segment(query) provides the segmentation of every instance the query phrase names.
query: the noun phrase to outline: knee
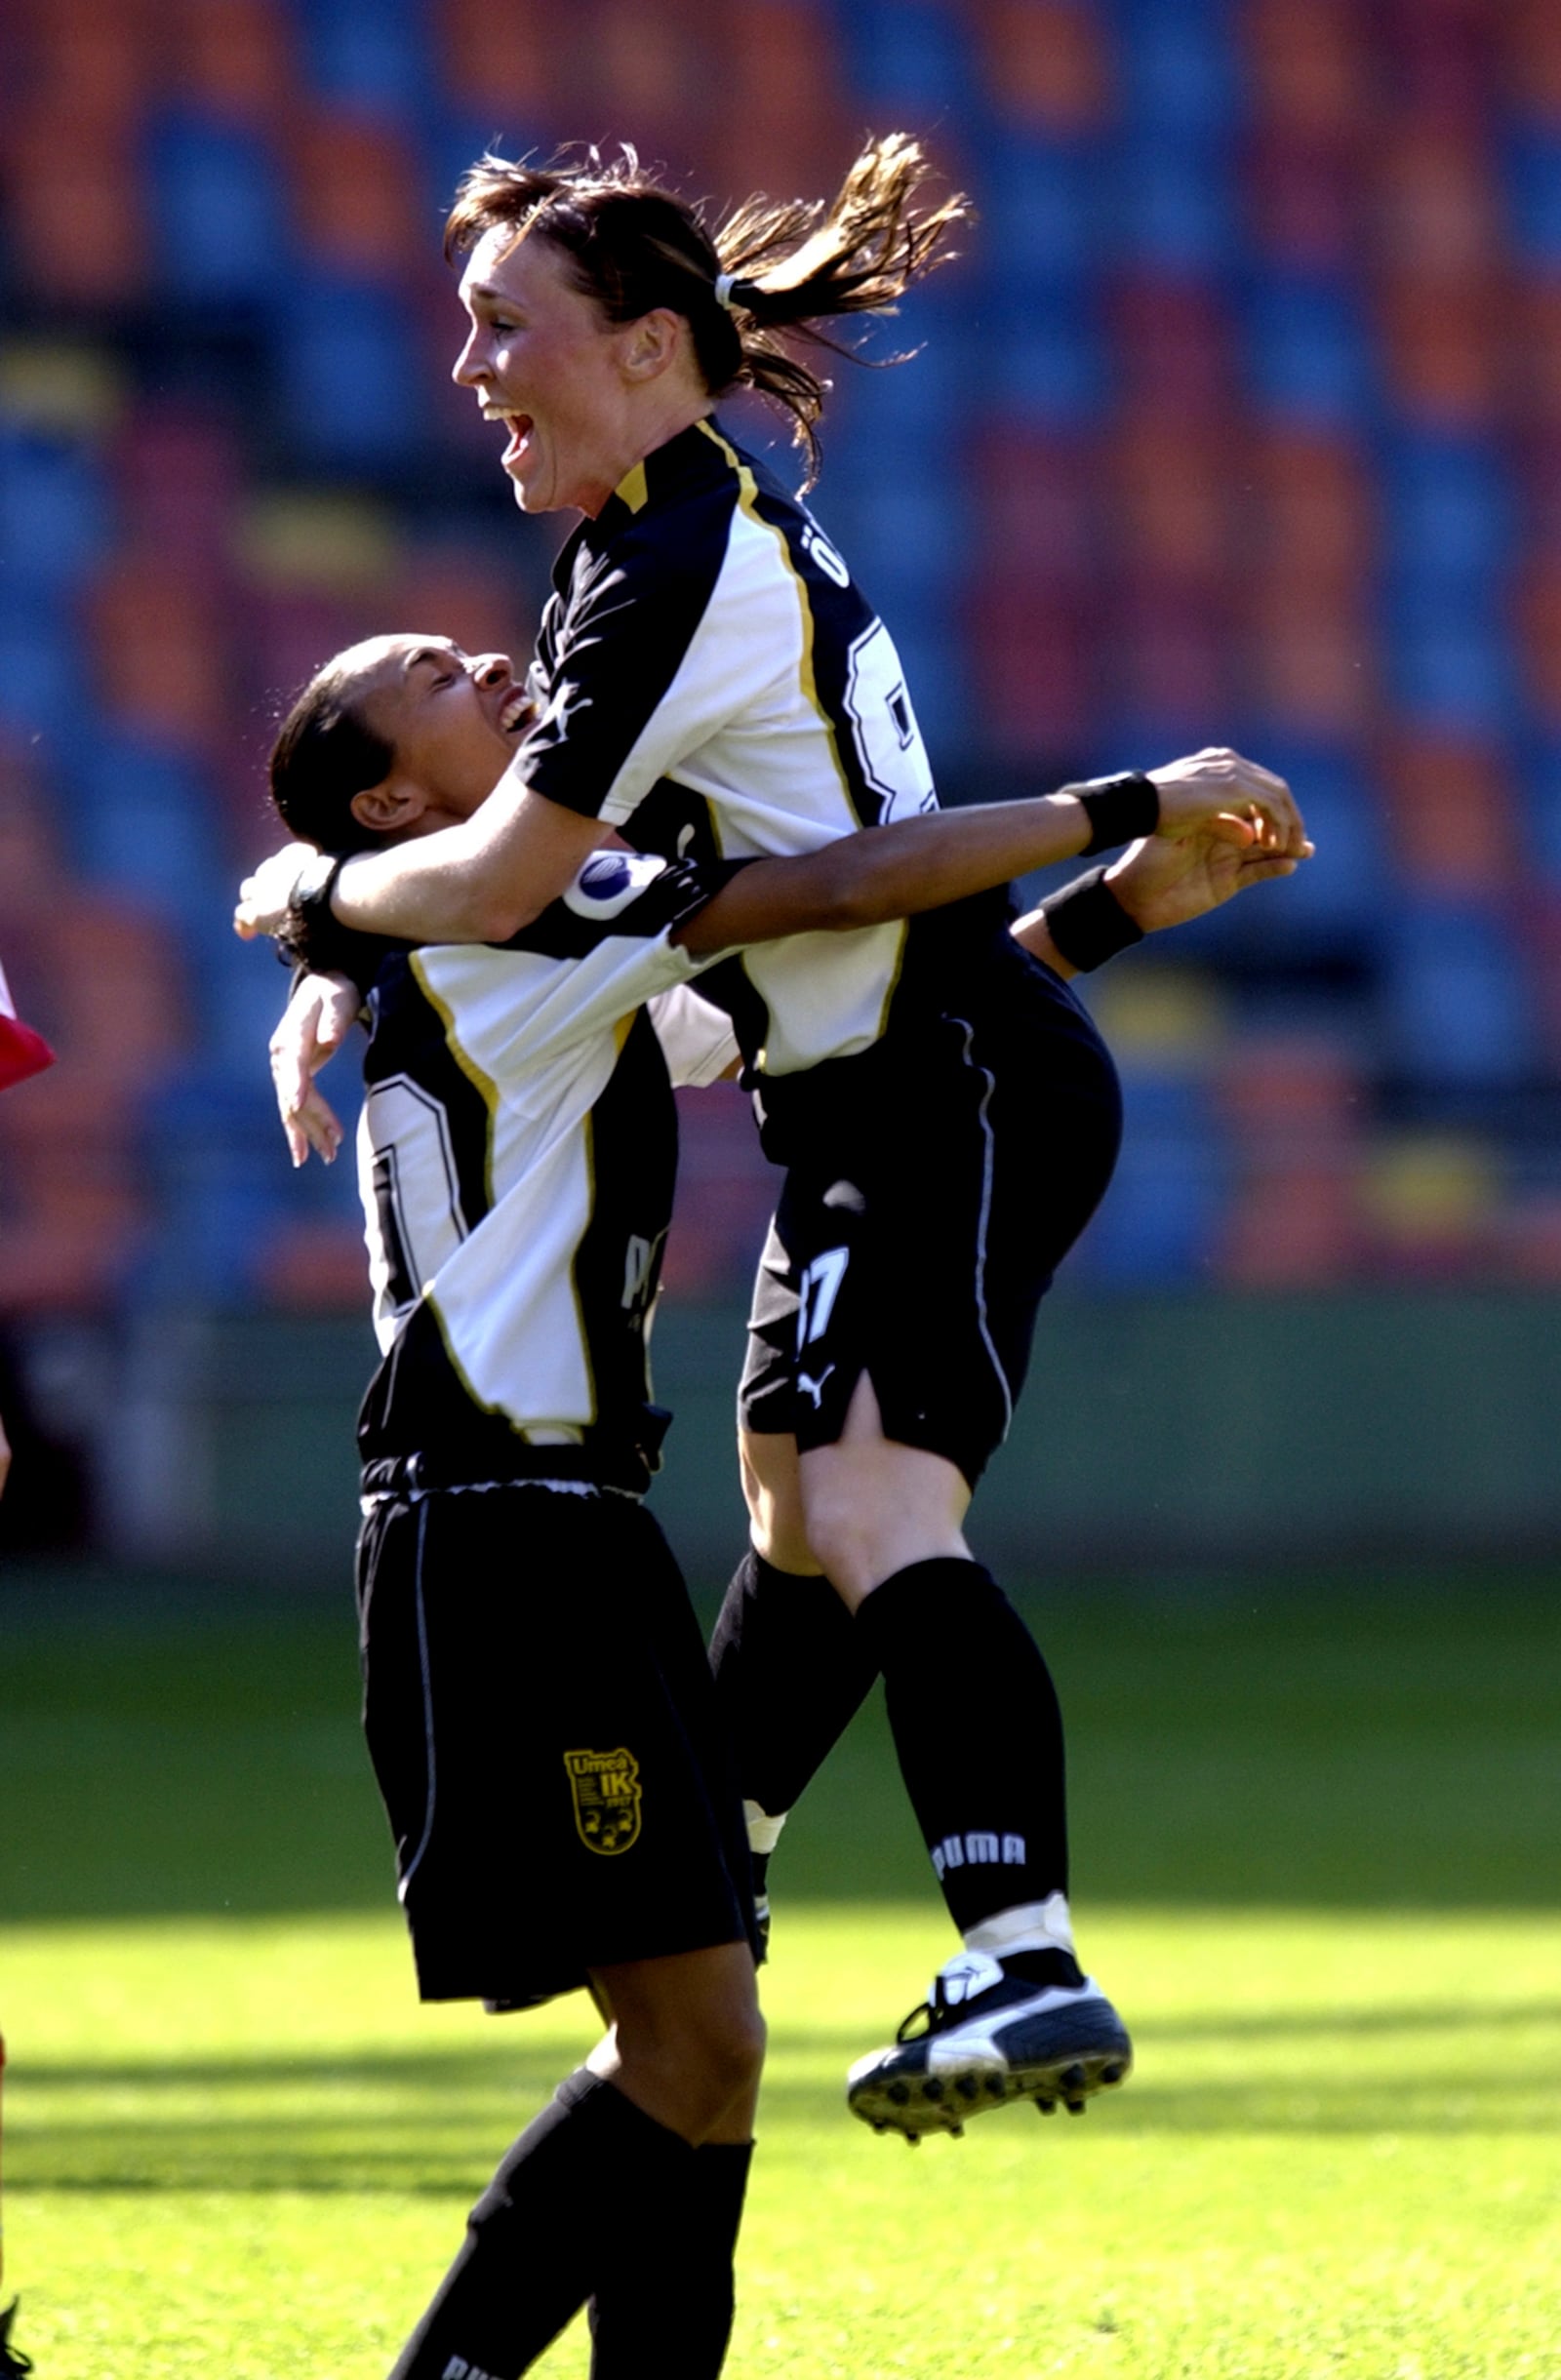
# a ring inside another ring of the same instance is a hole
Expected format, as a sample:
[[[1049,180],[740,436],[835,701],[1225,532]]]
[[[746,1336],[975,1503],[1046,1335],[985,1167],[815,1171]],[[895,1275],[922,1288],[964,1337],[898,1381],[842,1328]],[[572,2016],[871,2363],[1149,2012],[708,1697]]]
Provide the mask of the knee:
[[[723,2109],[743,2092],[758,2087],[767,2047],[767,2025],[756,2003],[723,2013],[721,2019],[705,2031],[701,2063],[713,2089],[719,2093],[718,2109]]]

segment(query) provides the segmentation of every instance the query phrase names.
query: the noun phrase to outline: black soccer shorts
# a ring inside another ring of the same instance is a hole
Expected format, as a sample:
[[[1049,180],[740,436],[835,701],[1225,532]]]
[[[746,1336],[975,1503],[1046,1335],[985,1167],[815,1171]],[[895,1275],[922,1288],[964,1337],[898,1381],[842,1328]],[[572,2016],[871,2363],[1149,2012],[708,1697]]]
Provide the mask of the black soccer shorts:
[[[887,1437],[952,1460],[973,1488],[1006,1432],[1026,1371],[1039,1301],[1108,1186],[1121,1137],[1121,1099],[1114,1064],[1087,1013],[1060,977],[1014,945],[1014,957],[951,985],[941,1012],[894,1030],[893,1064],[862,1068],[862,1104],[832,1097],[818,1140],[788,1170],[757,1274],[739,1408],[744,1430],[793,1435],[802,1450],[838,1441],[859,1376],[870,1375]]]
[[[748,1854],[740,1797],[716,1715],[706,1650],[681,1573],[655,1519],[632,1497],[527,1484],[383,1497],[371,1504],[359,1540],[358,1583],[365,1732],[394,1840],[397,1876],[422,2000],[472,1998],[523,2007],[583,1985],[589,1968],[754,1938]]]

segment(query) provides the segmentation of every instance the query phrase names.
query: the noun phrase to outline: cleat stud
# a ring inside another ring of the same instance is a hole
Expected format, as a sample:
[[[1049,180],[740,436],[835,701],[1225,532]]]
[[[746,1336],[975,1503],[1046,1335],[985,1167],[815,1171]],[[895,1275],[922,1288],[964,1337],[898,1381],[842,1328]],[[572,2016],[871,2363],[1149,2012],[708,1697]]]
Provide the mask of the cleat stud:
[[[1039,2098],[1034,2101],[1038,2113],[1044,2117],[1051,2117],[1055,2112],[1055,2101],[1047,2098]]]
[[[979,2094],[979,2084],[975,2076],[963,2075],[957,2079],[955,2086],[959,2095],[967,2101],[974,2100]]]
[[[875,2121],[871,2126],[875,2133],[881,2135],[888,2131],[890,2127],[885,2121]]]
[[[1064,2092],[1072,2091],[1076,2092],[1084,2087],[1087,2079],[1085,2069],[1081,2063],[1075,2062],[1061,2072],[1057,2079]]]
[[[895,2082],[888,2086],[887,2095],[894,2105],[902,2106],[907,2105],[910,2095],[909,2086],[901,2082]]]
[[[925,2082],[923,2087],[924,2099],[935,2104],[941,2102],[944,2095],[944,2084],[939,2078],[932,2078]]]
[[[907,2132],[902,2135],[905,2139],[907,2145],[913,2148],[919,2147],[921,2142],[921,2134],[914,2132]]]
[[[1124,2070],[1120,2063],[1114,2063],[1101,2069],[1101,2082],[1106,2085],[1114,2085],[1122,2081]]]
[[[986,2078],[984,2086],[988,2096],[1000,2101],[1006,2096],[1002,2077],[995,2075],[990,2075]]]
[[[964,2137],[964,2125],[959,2123],[953,2123],[948,2128],[950,2137],[958,2139]]]
[[[1086,2103],[1080,2099],[1068,2099],[1064,2103],[1069,2114],[1076,2116],[1086,2113]]]

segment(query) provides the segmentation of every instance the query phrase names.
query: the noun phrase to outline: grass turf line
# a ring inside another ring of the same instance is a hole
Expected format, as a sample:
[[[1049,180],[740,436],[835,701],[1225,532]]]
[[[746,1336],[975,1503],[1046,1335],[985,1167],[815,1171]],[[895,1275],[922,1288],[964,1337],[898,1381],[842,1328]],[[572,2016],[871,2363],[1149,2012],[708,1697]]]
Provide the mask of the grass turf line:
[[[886,2039],[949,1946],[875,1711],[852,1733],[788,1831],[777,1863],[778,1959],[765,1983],[774,2036],[732,2373],[1127,2374],[1134,2380],[1346,2373],[1353,2380],[1557,2379],[1561,1940],[1553,1915],[1558,1774],[1554,1594],[1490,1579],[1457,1592],[1250,1593],[1032,1605],[1069,1713],[1082,1948],[1139,2037],[1136,2079],[1079,2123],[1013,2109],[913,2153],[852,2122],[840,2104],[845,2064]],[[23,2293],[19,2337],[46,2380],[318,2371],[362,2380],[387,2366],[501,2147],[590,2038],[582,2004],[502,2022],[415,2005],[379,1809],[357,1739],[350,1609],[125,1594],[86,1602],[58,1579],[3,1598],[7,1821],[0,1835],[0,2021],[9,2035],[7,2289]],[[583,2370],[578,2332],[540,2370]]]
[[[1089,1953],[1135,2021],[1141,2059],[1133,2082],[1079,2122],[1011,2109],[912,2152],[853,2122],[841,2104],[845,2063],[878,2037],[944,1947],[927,1910],[787,1911],[766,1992],[773,2036],[732,2365],[733,2374],[1130,2375],[1132,2380],[1339,2372],[1357,2380],[1501,2380],[1561,2369],[1561,2020],[1555,2005],[1561,1923],[1535,1917],[1099,1911]],[[175,2380],[218,2370],[255,2380],[305,2368],[362,2380],[384,2369],[458,2241],[463,2213],[506,2139],[590,2039],[582,2003],[498,2023],[467,2009],[417,2009],[394,1918],[27,1927],[10,1936],[4,1967],[8,2023],[27,2047],[14,2069],[8,2127],[11,2274],[44,2380],[111,2380],[151,2368]],[[537,2369],[555,2376],[584,2371],[586,2342],[577,2326]]]

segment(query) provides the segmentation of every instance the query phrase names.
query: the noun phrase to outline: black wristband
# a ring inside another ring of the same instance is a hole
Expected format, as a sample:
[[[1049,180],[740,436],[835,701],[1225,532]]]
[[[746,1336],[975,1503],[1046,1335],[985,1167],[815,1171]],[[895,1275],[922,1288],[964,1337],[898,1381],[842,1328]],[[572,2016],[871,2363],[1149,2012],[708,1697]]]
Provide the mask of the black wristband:
[[[1121,951],[1145,938],[1142,931],[1126,912],[1105,881],[1106,870],[1098,867],[1039,904],[1053,943],[1061,957],[1079,972],[1091,972]]]
[[[1091,831],[1082,856],[1122,846],[1154,833],[1159,823],[1160,803],[1158,786],[1142,772],[1134,772],[1087,782],[1075,789]]]
[[[347,958],[348,945],[358,938],[336,919],[330,898],[347,855],[323,853],[306,862],[297,879],[277,939],[279,951],[290,962],[314,972],[355,972]]]

